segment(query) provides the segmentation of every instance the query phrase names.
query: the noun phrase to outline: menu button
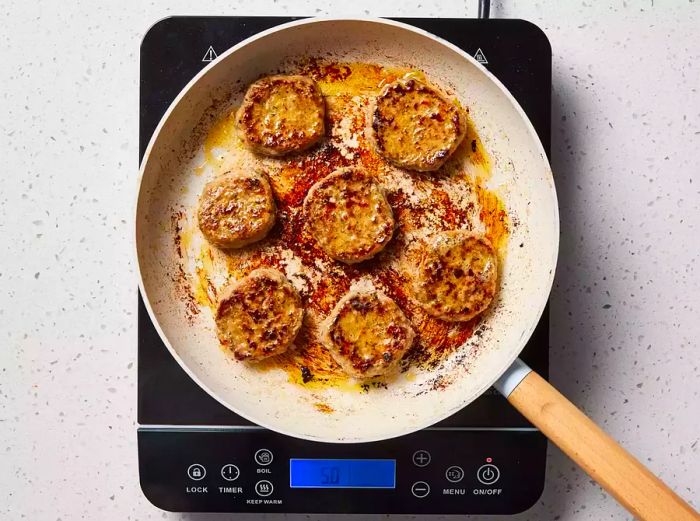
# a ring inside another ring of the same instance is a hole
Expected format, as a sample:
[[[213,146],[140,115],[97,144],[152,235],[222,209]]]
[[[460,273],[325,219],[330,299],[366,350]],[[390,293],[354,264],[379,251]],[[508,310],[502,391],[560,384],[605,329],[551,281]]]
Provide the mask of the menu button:
[[[452,483],[457,483],[461,481],[464,477],[464,472],[462,468],[458,466],[450,466],[446,471],[445,475],[447,480]]]

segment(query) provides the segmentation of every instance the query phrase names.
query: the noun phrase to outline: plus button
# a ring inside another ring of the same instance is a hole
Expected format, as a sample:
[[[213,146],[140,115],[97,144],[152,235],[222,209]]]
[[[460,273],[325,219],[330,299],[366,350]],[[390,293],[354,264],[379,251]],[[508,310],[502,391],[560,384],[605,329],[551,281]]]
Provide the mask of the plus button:
[[[420,467],[424,467],[428,465],[431,461],[431,457],[429,452],[425,450],[417,450],[413,455],[413,462],[416,466]]]

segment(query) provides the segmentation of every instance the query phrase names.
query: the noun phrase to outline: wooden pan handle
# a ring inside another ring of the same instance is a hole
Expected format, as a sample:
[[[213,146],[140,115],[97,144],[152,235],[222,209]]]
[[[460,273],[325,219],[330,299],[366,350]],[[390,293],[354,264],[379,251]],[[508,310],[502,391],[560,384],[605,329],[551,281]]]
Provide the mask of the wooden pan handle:
[[[545,380],[519,361],[510,370],[521,371],[519,383],[511,381],[512,389],[496,386],[522,414],[637,518],[644,521],[700,521],[700,515],[629,453],[578,409]]]

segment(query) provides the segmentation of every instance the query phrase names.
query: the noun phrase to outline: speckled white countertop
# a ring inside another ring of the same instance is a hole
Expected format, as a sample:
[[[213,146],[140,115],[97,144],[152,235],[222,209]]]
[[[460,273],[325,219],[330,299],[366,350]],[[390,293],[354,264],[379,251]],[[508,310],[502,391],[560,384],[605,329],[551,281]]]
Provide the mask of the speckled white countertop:
[[[0,231],[5,251],[0,257],[0,519],[33,521],[178,519],[207,520],[210,516],[165,514],[149,504],[138,488],[135,436],[136,372],[136,302],[131,223],[138,164],[138,57],[140,38],[154,21],[171,14],[289,14],[441,16],[476,16],[476,0],[465,2],[354,0],[332,9],[324,1],[276,0],[253,2],[198,0],[95,2],[2,0],[0,12]],[[559,388],[683,496],[700,507],[699,349],[700,321],[700,4],[692,0],[581,2],[497,2],[493,16],[526,18],[543,27],[553,46],[553,162],[561,202],[562,248],[552,306],[552,380]],[[627,519],[631,518],[556,449],[550,448],[546,490],[537,505],[514,520],[579,520]]]

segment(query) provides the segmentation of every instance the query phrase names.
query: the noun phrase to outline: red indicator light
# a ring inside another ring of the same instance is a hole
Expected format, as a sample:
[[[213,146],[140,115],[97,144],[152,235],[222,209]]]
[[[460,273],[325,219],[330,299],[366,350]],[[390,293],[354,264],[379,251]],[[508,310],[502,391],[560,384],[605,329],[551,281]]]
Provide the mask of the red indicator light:
[[[488,463],[492,463],[493,459],[492,461],[492,458],[488,457],[487,459],[486,457],[486,462]]]

